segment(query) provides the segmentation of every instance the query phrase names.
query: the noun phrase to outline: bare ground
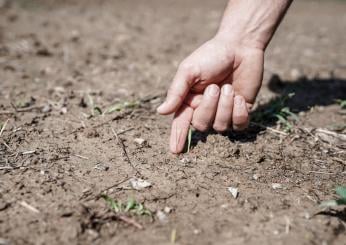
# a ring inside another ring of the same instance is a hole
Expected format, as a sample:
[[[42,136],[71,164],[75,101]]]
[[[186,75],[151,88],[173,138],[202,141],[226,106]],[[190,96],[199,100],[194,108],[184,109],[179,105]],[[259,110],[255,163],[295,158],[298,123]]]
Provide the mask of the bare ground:
[[[321,201],[335,198],[334,187],[346,184],[346,144],[332,140],[323,141],[316,135],[316,128],[323,128],[340,134],[345,133],[345,113],[336,100],[346,98],[346,3],[342,1],[296,1],[267,51],[264,83],[253,116],[264,116],[243,133],[219,135],[212,132],[206,134],[194,133],[191,152],[177,156],[167,153],[167,145],[170,119],[158,116],[154,110],[160,102],[179,62],[190,52],[213,35],[219,22],[226,1],[178,1],[164,0],[132,1],[19,1],[0,7],[0,121],[2,130],[0,141],[0,244],[168,244],[174,242],[178,244],[346,244],[346,210],[342,207],[321,213],[318,205]],[[124,214],[130,221],[122,220],[107,207],[106,203],[100,196],[101,192],[124,202],[131,196],[153,212],[153,217]],[[295,126],[288,132],[284,133],[285,126],[266,114],[273,106],[277,98],[282,98],[293,91],[295,95],[284,104],[299,117],[298,122],[288,117],[288,122]],[[152,183],[151,187],[139,191],[129,188],[129,179],[135,175]],[[166,207],[172,208],[163,221],[156,215]],[[235,199],[226,189],[230,186],[238,188],[239,194]],[[114,104],[118,106],[117,111],[105,113]],[[136,138],[146,139],[144,144],[135,143]]]

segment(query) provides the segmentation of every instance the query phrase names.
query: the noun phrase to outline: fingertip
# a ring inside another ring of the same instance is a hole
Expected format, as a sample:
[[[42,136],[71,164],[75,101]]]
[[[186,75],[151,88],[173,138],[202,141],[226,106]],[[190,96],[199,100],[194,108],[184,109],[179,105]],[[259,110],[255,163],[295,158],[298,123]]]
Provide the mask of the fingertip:
[[[232,121],[233,123],[233,129],[236,131],[240,131],[246,129],[249,123],[249,116],[247,106],[245,100],[242,96],[238,95],[234,97],[234,104]]]

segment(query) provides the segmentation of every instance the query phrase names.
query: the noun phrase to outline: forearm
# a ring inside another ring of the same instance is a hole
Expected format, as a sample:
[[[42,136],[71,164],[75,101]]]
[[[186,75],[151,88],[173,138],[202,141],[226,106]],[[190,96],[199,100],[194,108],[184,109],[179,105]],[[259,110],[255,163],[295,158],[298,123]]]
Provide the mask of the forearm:
[[[217,36],[231,43],[238,43],[249,47],[258,48],[264,50],[269,43],[275,31],[293,0],[230,0],[224,14]]]

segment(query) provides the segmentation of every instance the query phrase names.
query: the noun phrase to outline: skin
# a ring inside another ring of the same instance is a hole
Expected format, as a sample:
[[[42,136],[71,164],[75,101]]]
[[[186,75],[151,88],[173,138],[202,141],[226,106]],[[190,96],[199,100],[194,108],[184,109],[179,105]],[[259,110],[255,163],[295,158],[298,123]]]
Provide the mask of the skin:
[[[246,128],[249,123],[249,113],[254,103],[262,82],[265,50],[278,26],[290,5],[291,0],[263,0],[259,1],[247,0],[230,0],[226,9],[219,29],[216,35],[192,53],[180,64],[168,91],[165,102],[157,110],[159,114],[166,115],[174,113],[172,124],[170,140],[170,152],[179,154],[183,150],[190,125],[200,131],[206,131],[212,128],[219,132],[223,132],[229,129],[238,131]]]

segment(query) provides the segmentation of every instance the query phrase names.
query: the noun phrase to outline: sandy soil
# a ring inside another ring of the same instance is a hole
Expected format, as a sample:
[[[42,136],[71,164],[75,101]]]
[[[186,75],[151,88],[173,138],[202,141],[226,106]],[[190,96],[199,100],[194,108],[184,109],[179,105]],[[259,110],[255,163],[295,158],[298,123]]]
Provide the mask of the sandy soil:
[[[246,132],[238,134],[193,133],[191,152],[177,156],[169,154],[167,145],[170,119],[157,115],[154,110],[160,102],[179,62],[189,53],[213,35],[219,22],[226,1],[189,0],[65,1],[17,1],[0,1],[0,121],[2,130],[0,141],[0,244],[285,244],[346,244],[346,210],[342,207],[324,211],[318,206],[321,201],[335,198],[335,186],[346,185],[346,144],[331,138],[320,140],[315,129],[322,128],[341,134],[345,132],[346,113],[335,100],[346,99],[346,1],[296,1],[267,51],[264,83],[253,116],[258,119]],[[102,197],[102,193],[125,203],[131,196],[152,212],[152,216],[112,212]],[[277,99],[281,99],[292,92],[296,94],[284,104],[299,117],[297,122],[291,116],[287,120],[294,127],[288,132],[269,112]],[[141,190],[134,190],[129,184],[129,178],[143,178],[153,185]],[[238,188],[238,195],[235,199],[228,190],[230,186]],[[137,137],[146,140],[143,144],[136,143]],[[106,113],[109,108],[119,110]]]

